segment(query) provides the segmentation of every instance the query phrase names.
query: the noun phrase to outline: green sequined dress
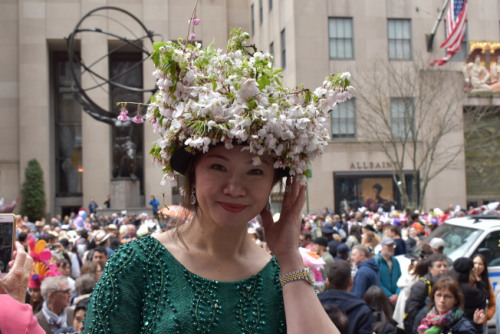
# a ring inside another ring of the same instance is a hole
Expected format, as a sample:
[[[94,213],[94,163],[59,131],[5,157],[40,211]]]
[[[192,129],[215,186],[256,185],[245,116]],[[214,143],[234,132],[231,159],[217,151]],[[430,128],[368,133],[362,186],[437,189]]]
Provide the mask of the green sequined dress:
[[[243,280],[232,282],[222,282],[205,279],[190,272],[170,254],[168,250],[154,237],[146,237],[123,245],[108,261],[102,277],[94,289],[86,315],[83,333],[250,333],[286,333],[286,327],[282,292],[279,282],[279,265],[274,257],[258,274]]]

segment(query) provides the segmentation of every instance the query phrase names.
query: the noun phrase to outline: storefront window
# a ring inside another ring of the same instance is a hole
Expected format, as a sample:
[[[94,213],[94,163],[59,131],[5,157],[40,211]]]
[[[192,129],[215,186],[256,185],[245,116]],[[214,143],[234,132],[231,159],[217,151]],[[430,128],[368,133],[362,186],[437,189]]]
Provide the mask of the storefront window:
[[[380,210],[387,211],[394,209],[400,210],[404,208],[398,188],[393,179],[391,172],[385,173],[362,174],[358,173],[334,173],[335,212],[340,213],[348,212],[351,209],[356,210],[363,207],[370,211],[376,212]],[[408,189],[408,194],[411,195],[412,183],[413,176],[409,174],[405,176]]]

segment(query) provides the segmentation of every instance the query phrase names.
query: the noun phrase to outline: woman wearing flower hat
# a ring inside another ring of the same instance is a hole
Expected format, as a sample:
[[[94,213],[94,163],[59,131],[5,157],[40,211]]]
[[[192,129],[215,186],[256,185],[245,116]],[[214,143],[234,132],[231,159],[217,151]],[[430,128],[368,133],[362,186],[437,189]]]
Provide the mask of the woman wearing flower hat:
[[[272,66],[272,56],[260,52],[248,53],[244,44],[249,35],[240,31],[232,31],[227,53],[198,46],[163,43],[155,45],[154,60],[159,91],[152,100],[146,118],[161,136],[151,151],[156,162],[162,165],[165,181],[178,173],[184,176],[183,206],[191,210],[194,216],[191,222],[155,236],[148,236],[122,246],[109,261],[91,299],[83,333],[303,333],[311,330],[317,333],[338,333],[316,296],[310,271],[305,268],[298,247],[301,224],[301,212],[305,202],[304,176],[308,173],[310,161],[322,151],[328,137],[326,112],[347,97],[348,76],[329,77],[313,94],[306,90],[292,91],[281,85],[278,72]],[[287,178],[280,219],[275,223],[267,201],[272,189],[286,174]],[[273,255],[269,254],[252,240],[247,234],[248,221],[261,215],[267,243]]]

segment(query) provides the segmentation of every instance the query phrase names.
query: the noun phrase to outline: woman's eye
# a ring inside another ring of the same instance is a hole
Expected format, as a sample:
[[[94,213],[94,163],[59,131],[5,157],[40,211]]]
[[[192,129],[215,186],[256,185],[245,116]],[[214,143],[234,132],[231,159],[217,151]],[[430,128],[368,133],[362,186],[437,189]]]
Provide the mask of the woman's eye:
[[[262,175],[264,173],[263,170],[259,169],[251,169],[249,172],[250,175]]]
[[[211,169],[222,171],[225,171],[226,170],[225,167],[219,164],[213,164],[211,167]]]

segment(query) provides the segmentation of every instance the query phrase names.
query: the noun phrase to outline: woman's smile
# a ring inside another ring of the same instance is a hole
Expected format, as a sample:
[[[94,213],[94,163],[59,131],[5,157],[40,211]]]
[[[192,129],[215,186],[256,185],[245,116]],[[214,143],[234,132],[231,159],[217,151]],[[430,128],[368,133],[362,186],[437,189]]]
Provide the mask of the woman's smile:
[[[225,210],[232,213],[238,213],[242,211],[246,208],[247,208],[247,205],[236,204],[232,203],[222,202],[218,202],[222,207]]]

